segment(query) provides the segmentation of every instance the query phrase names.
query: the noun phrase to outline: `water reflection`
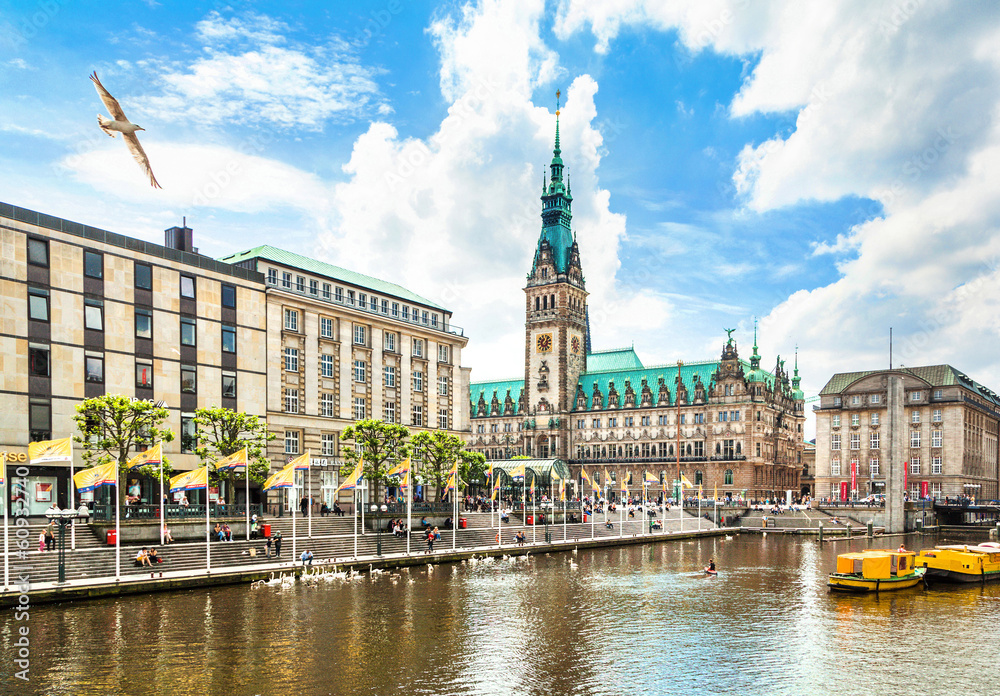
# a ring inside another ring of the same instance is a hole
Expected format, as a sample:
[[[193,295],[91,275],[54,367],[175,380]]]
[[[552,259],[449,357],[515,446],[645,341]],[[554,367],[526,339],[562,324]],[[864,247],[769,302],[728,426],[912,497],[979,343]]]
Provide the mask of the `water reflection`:
[[[203,693],[214,694],[653,694],[697,692],[709,694],[868,694],[912,688],[925,692],[932,679],[942,693],[981,693],[991,681],[983,667],[994,664],[990,639],[1000,616],[1000,586],[905,591],[877,596],[829,595],[824,584],[839,552],[867,547],[865,539],[825,545],[771,535],[765,538],[747,536],[618,548],[396,571],[374,579],[255,589],[239,586],[36,608],[31,613],[32,683],[2,693],[91,694]],[[7,665],[14,625],[8,612],[0,625]],[[701,572],[710,556],[716,558],[720,575],[711,579]]]

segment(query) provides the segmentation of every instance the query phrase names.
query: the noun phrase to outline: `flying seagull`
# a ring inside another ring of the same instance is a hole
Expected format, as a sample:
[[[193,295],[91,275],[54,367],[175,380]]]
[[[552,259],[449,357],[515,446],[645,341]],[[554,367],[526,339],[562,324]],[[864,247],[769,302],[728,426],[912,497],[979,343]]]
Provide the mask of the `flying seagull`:
[[[95,71],[90,77],[103,103],[113,118],[113,120],[105,118],[101,113],[97,115],[99,126],[106,134],[113,138],[115,131],[122,133],[127,146],[132,155],[148,176],[152,187],[157,188],[162,188],[157,181],[151,169],[148,158],[137,138],[136,131],[145,130],[136,124],[129,122],[117,100],[109,93],[101,83]]]

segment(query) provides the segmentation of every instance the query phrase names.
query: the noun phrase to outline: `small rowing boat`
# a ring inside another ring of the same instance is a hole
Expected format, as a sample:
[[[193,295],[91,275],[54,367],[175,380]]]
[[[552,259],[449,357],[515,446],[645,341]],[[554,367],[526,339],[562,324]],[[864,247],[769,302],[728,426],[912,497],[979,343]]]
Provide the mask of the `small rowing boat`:
[[[913,587],[921,581],[924,573],[924,568],[917,568],[915,562],[915,553],[910,551],[866,550],[865,551],[840,554],[837,558],[837,571],[830,574],[828,584],[830,590],[861,593],[893,591]]]

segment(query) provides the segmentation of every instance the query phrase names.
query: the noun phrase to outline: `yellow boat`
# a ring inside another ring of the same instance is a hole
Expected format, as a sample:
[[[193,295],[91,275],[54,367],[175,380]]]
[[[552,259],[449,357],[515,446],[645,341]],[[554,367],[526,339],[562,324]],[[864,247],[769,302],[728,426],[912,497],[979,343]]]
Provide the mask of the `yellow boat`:
[[[917,568],[915,564],[916,553],[909,551],[871,550],[840,554],[837,558],[837,571],[830,574],[828,585],[831,590],[862,593],[891,591],[913,587],[921,581],[925,568]]]
[[[916,559],[917,565],[926,569],[926,578],[931,581],[966,583],[982,583],[1000,580],[1000,544],[992,541],[977,545],[951,545],[937,546],[933,549],[922,550]]]

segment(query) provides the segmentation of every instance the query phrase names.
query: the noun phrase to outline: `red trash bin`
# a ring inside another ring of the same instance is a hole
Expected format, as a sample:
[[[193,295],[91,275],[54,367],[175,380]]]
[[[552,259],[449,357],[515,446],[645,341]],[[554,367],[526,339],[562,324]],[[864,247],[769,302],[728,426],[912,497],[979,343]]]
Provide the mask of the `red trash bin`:
[[[468,528],[467,527],[467,519],[465,518],[460,518],[459,523],[459,528],[464,529]]]
[[[534,520],[533,516],[528,515],[526,519],[526,524],[530,526],[534,524]]]
[[[589,516],[588,514],[584,513],[583,516],[583,521],[584,523],[588,522]]]
[[[117,529],[109,529],[106,533],[106,541],[107,545],[116,545],[117,539]]]
[[[271,525],[269,524],[264,524],[262,525],[263,535],[266,539],[267,538],[271,536]]]

